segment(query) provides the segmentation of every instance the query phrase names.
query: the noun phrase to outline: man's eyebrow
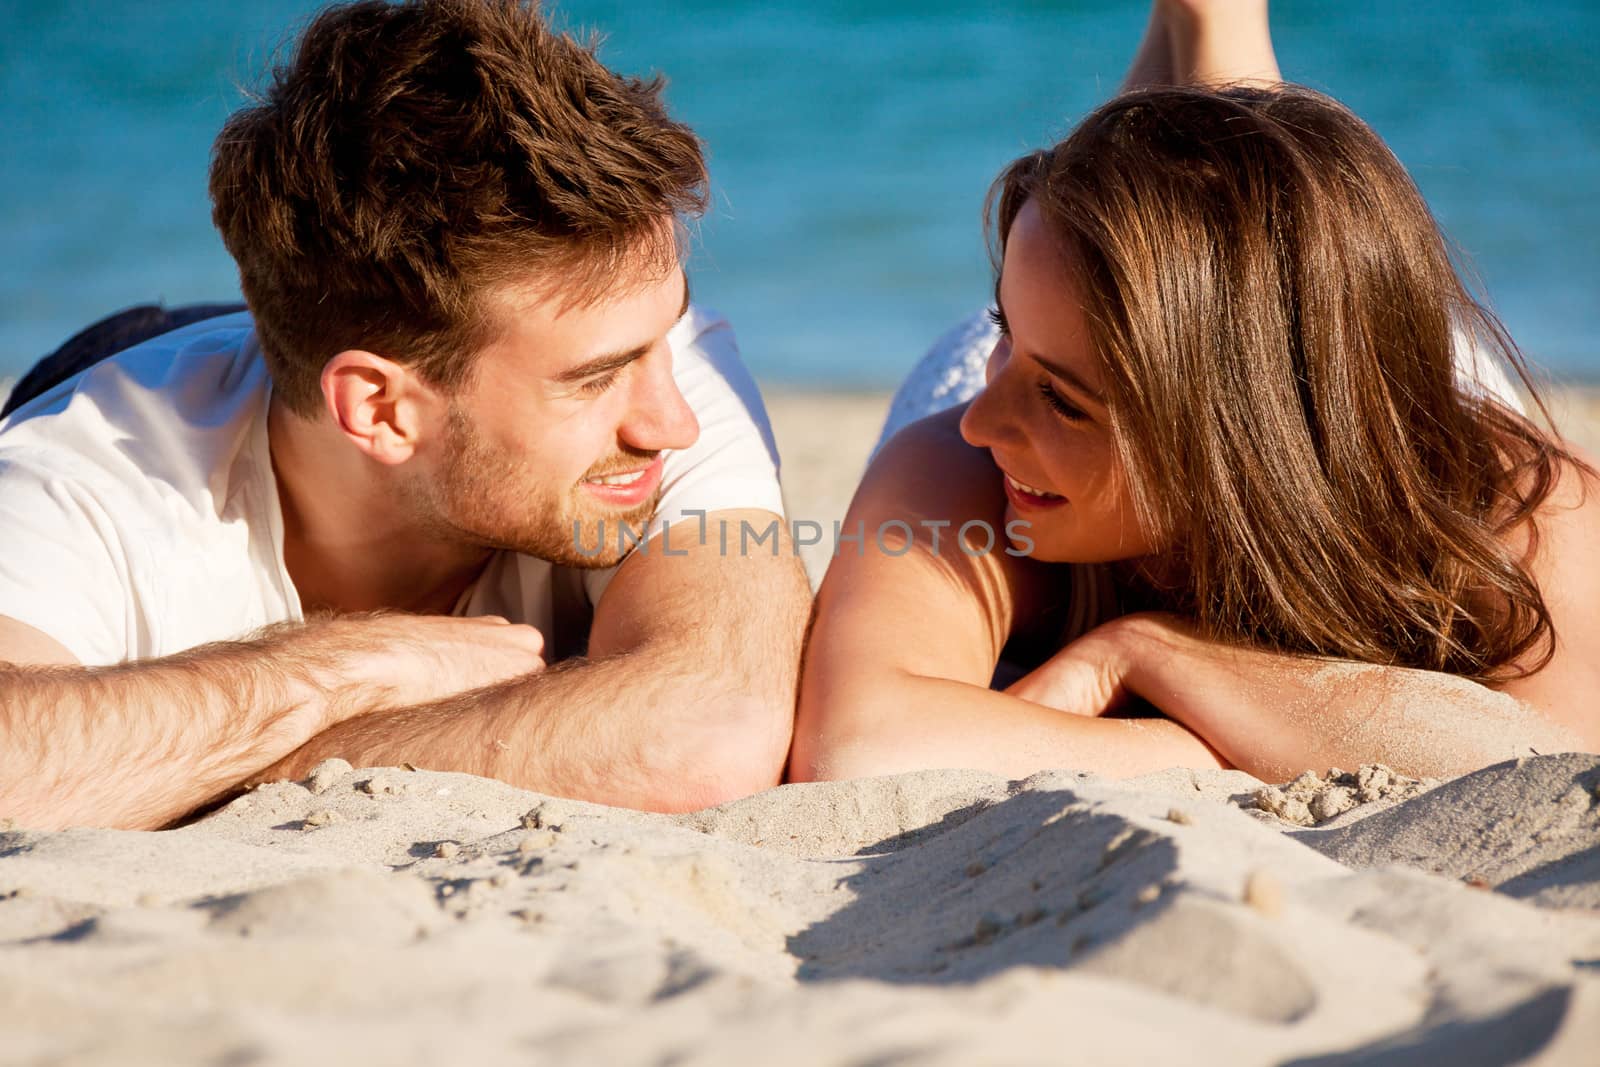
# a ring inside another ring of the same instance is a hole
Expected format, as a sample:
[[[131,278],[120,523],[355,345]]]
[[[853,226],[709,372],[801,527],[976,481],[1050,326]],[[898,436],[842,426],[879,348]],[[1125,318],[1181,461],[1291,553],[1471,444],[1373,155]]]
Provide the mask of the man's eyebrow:
[[[1053,376],[1062,380],[1079,392],[1103,406],[1106,402],[1102,394],[1090,386],[1080,375],[1068,368],[1035,353],[1031,357],[1042,366]],[[997,280],[994,301],[1002,322],[1007,321],[999,293],[999,286]]]
[[[603,354],[565,371],[558,375],[555,380],[564,384],[576,383],[621,368],[645,355],[651,346],[647,344],[622,352]]]
[[[555,380],[564,384],[572,384],[619,369],[644,356],[650,350],[651,344],[645,344],[625,351],[605,354],[593,358],[558,375]],[[679,318],[688,312],[690,305],[690,295],[688,277],[684,276],[685,294]]]

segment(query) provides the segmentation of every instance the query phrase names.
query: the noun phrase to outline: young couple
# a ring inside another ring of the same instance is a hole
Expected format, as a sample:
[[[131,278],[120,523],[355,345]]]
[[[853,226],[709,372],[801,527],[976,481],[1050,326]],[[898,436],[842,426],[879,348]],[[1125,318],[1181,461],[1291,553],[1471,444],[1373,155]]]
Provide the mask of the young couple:
[[[212,160],[213,215],[237,264],[249,312],[204,319],[126,349],[27,400],[0,430],[0,813],[28,826],[162,826],[250,781],[300,775],[323,758],[468,771],[559,795],[671,811],[706,806],[793,779],[969,765],[1016,775],[1055,765],[1126,774],[1171,765],[1236,766],[1265,777],[1379,758],[1422,773],[1455,771],[1525,751],[1600,747],[1600,721],[1587,706],[1600,639],[1600,524],[1584,461],[1525,417],[1491,360],[1521,368],[1509,340],[1463,291],[1419,194],[1376,135],[1325,96],[1277,85],[1264,4],[1158,0],[1124,94],[1092,114],[1065,142],[1006,167],[991,198],[998,271],[993,323],[952,334],[988,348],[971,401],[903,426],[875,457],[845,521],[890,534],[836,559],[817,599],[800,672],[810,594],[780,525],[776,551],[722,552],[707,526],[770,525],[781,513],[776,448],[726,323],[692,306],[681,264],[681,220],[703,206],[706,171],[695,136],[664,113],[655,85],[620,78],[522,4],[497,0],[419,0],[334,7],[314,21],[264,97],[225,125]],[[954,343],[933,352],[896,401],[896,416],[958,399],[978,360]],[[973,551],[925,532],[1025,525],[1030,552]],[[670,535],[673,551],[625,551],[599,532],[623,522]]]

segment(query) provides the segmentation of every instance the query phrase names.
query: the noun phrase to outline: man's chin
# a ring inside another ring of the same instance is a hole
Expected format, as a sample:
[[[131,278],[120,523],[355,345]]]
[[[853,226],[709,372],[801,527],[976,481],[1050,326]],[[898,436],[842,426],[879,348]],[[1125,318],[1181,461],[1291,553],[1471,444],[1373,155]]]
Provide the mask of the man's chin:
[[[552,555],[550,561],[563,565],[587,569],[602,569],[615,566],[632,551],[645,542],[657,505],[653,499],[648,506],[615,515],[590,514],[567,524],[572,538],[558,558]]]

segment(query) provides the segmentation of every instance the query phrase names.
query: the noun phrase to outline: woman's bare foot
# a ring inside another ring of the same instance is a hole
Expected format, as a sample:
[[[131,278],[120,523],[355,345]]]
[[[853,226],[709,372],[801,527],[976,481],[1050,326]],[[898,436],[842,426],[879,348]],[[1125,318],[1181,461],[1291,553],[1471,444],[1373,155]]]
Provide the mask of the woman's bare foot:
[[[1268,0],[1153,0],[1151,29],[1158,18],[1166,30],[1172,83],[1202,85],[1239,84],[1272,85],[1282,80],[1271,38],[1268,14]]]

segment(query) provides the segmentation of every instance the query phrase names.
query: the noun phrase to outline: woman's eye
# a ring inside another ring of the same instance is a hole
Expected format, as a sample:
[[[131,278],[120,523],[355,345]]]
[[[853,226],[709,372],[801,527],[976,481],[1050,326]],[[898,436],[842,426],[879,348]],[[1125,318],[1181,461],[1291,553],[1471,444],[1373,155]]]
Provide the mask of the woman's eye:
[[[1064,399],[1047,381],[1040,381],[1039,390],[1048,405],[1062,417],[1070,421],[1078,421],[1087,420],[1088,416],[1086,412]]]
[[[1001,334],[1008,333],[1007,323],[1003,312],[997,306],[988,308],[987,315],[990,322],[1001,331]]]
[[[589,380],[580,385],[580,392],[590,395],[596,395],[602,393],[612,385],[617,377],[618,371],[611,371]]]

